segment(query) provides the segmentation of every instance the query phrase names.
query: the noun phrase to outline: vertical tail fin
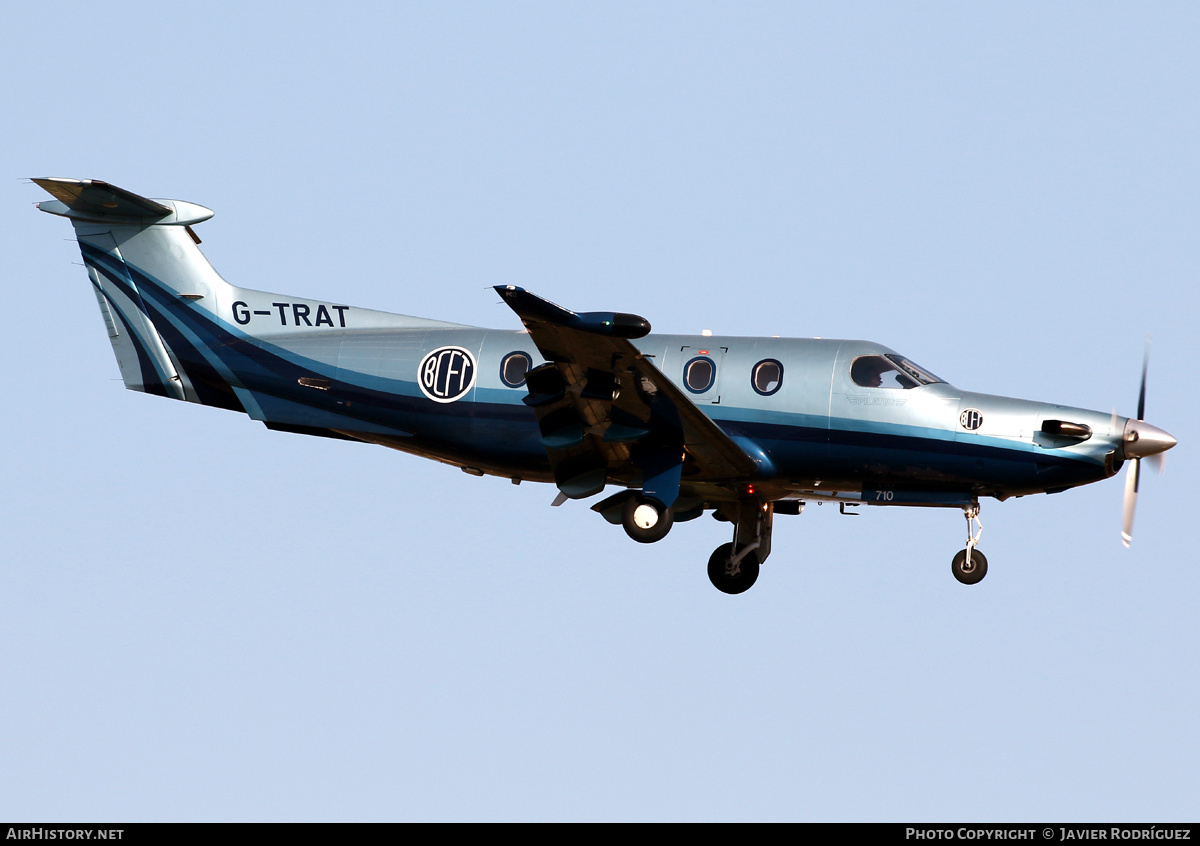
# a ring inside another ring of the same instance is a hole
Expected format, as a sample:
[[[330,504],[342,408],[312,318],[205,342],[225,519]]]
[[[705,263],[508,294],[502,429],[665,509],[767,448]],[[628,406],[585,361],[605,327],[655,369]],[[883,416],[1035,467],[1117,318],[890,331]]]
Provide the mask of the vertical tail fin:
[[[37,204],[40,210],[71,219],[125,385],[130,389],[220,407],[243,411],[228,381],[201,352],[196,338],[190,336],[184,318],[189,308],[217,313],[235,299],[232,286],[219,276],[200,251],[191,225],[209,219],[214,213],[199,205],[180,201],[148,199],[100,181],[53,178],[33,179],[56,199]]]

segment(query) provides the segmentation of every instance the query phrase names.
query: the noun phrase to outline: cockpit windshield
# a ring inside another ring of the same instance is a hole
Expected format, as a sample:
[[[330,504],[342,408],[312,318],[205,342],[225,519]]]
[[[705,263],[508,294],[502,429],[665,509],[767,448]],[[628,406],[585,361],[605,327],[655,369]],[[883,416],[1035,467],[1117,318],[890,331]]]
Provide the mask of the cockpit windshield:
[[[945,381],[902,356],[892,354],[861,356],[855,359],[851,366],[851,377],[855,384],[864,387],[878,387],[896,389],[908,389]]]

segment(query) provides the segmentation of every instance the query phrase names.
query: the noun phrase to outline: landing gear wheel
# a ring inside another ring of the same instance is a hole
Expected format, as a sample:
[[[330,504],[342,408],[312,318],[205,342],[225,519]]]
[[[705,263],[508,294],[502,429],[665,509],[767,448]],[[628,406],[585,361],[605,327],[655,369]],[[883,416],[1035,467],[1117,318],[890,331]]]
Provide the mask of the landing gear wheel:
[[[760,566],[756,551],[747,552],[736,564],[732,564],[734,547],[733,543],[727,543],[718,547],[709,559],[708,574],[711,582],[719,590],[727,594],[739,594],[749,589],[755,582],[759,574]]]
[[[986,557],[977,549],[973,550],[970,565],[967,561],[967,549],[959,551],[954,557],[952,563],[952,572],[954,576],[960,583],[968,585],[978,584],[986,575],[988,566]]]
[[[666,536],[674,522],[673,511],[654,499],[638,495],[630,497],[625,504],[622,514],[622,525],[628,536],[639,543],[654,543]]]

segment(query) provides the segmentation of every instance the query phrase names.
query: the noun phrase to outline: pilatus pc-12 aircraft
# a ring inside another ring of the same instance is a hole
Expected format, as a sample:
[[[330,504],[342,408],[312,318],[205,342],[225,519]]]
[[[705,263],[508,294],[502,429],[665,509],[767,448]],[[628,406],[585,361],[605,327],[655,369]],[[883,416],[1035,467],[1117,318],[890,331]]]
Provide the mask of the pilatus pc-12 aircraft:
[[[559,503],[620,489],[591,507],[638,542],[659,542],[675,524],[709,513],[732,526],[732,539],[715,550],[708,563],[709,578],[722,592],[739,593],[753,585],[770,550],[774,514],[799,514],[807,502],[957,508],[967,516],[967,545],[953,557],[952,573],[961,583],[976,584],[988,571],[979,543],[979,500],[1057,492],[1110,477],[1128,460],[1122,539],[1130,540],[1141,458],[1162,453],[1177,441],[1144,421],[1145,369],[1136,418],[959,390],[910,360],[875,342],[845,340],[653,335],[645,318],[620,312],[572,312],[513,285],[495,287],[524,328],[485,329],[237,287],[220,277],[201,253],[193,227],[214,213],[193,203],[145,198],[100,181],[40,177],[32,180],[55,197],[38,208],[71,220],[125,385],[130,389],[246,413],[271,429],[378,444],[458,466],[467,473],[556,484]]]

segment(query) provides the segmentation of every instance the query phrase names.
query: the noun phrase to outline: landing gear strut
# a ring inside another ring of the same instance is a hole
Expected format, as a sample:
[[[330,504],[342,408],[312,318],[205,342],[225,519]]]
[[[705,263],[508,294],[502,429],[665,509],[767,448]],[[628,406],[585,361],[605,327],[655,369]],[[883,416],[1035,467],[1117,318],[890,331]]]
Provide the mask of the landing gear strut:
[[[952,562],[952,573],[961,584],[971,585],[979,583],[987,574],[987,559],[976,547],[982,532],[982,526],[979,517],[979,505],[963,509],[968,525],[968,535],[966,547],[955,555]]]
[[[722,511],[735,522],[734,541],[718,547],[709,559],[708,574],[711,582],[719,590],[728,594],[739,594],[749,589],[755,582],[759,574],[760,564],[770,554],[773,511],[773,503],[742,502]]]

